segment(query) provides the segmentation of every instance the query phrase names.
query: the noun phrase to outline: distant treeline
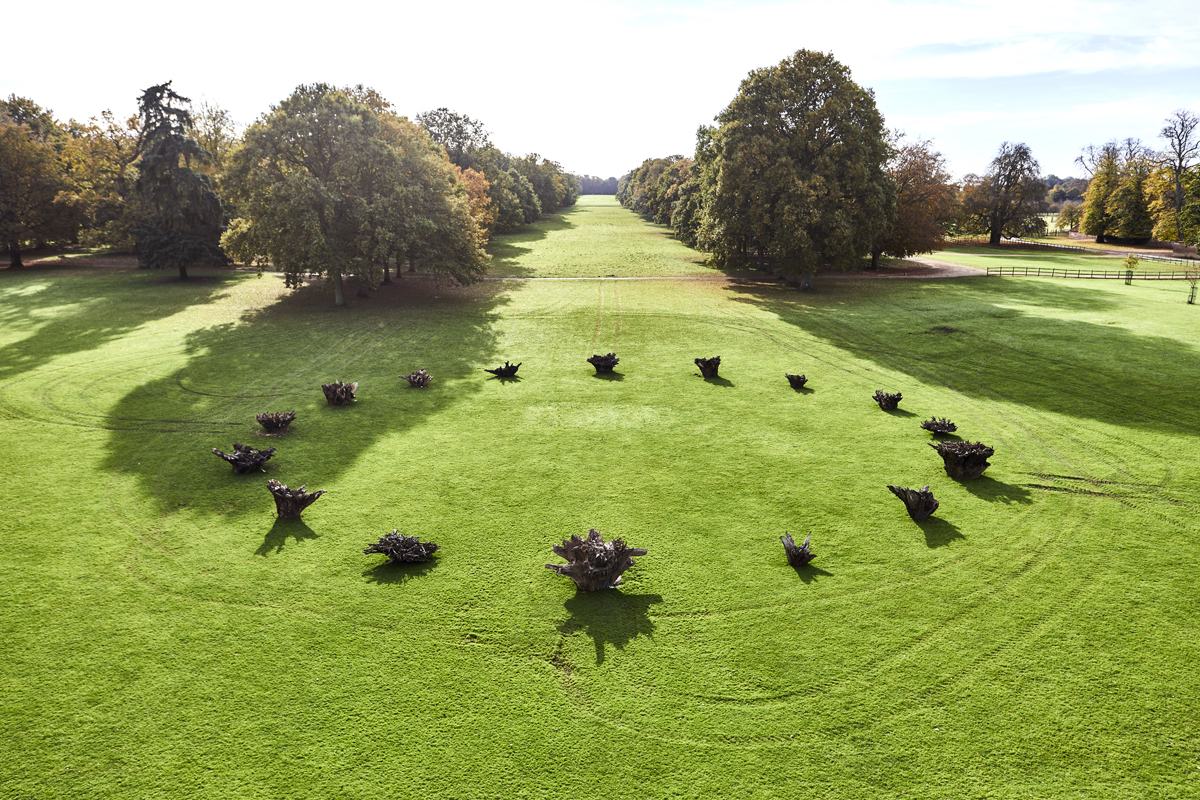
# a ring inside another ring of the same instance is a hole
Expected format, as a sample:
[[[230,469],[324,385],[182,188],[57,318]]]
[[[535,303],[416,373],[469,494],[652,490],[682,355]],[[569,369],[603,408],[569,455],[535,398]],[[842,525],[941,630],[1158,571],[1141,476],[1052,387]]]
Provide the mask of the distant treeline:
[[[585,195],[616,195],[618,188],[618,179],[615,177],[610,177],[606,179],[602,179],[597,176],[583,175],[585,176],[575,176],[579,179],[580,185],[580,194]]]

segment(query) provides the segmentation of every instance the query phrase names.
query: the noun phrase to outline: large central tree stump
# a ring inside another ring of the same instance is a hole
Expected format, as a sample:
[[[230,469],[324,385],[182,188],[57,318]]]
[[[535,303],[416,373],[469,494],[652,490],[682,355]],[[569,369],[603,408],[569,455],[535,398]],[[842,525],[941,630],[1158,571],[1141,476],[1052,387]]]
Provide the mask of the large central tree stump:
[[[267,486],[275,501],[279,518],[299,518],[304,510],[326,492],[322,490],[311,493],[305,492],[306,486],[302,485],[298,489],[292,490],[277,480],[269,479]]]
[[[910,516],[914,521],[919,522],[927,520],[938,507],[940,503],[933,496],[928,485],[919,490],[903,487],[888,485],[889,490],[903,501]]]
[[[327,399],[328,404],[338,406],[350,404],[355,398],[355,393],[358,386],[357,382],[348,384],[338,381],[331,383],[322,385],[322,389]]]
[[[792,388],[798,390],[804,388],[807,381],[805,374],[797,375],[785,373],[785,376],[788,380]]]
[[[719,377],[718,372],[721,360],[720,355],[712,358],[698,358],[694,359],[694,363],[699,367],[701,376],[705,378],[715,378]]]
[[[810,551],[810,540],[811,534],[806,537],[802,545],[797,547],[791,535],[785,532],[785,534],[779,538],[783,544],[788,564],[794,567],[800,567],[805,565],[815,558],[815,554]]]
[[[263,413],[256,415],[255,419],[263,428],[267,433],[278,434],[285,433],[296,416],[295,411],[287,411],[289,412]]]
[[[957,427],[954,423],[945,418],[938,418],[934,417],[921,423],[921,428],[937,435],[946,435],[956,431]]]
[[[232,466],[234,472],[238,474],[245,474],[262,470],[265,462],[271,458],[277,449],[273,447],[262,450],[253,448],[239,443],[234,443],[234,453],[226,453],[214,448],[212,449],[212,453],[225,460]]]
[[[586,360],[595,367],[596,374],[607,373],[611,373],[614,367],[619,363],[619,359],[615,354],[610,352],[606,356],[594,355]]]
[[[492,374],[500,378],[509,378],[514,377],[521,363],[514,365],[510,364],[506,359],[504,366],[494,369],[484,369],[484,371]]]
[[[399,376],[409,382],[411,387],[420,388],[427,388],[433,378],[428,374],[424,368],[422,368],[408,375]]]
[[[881,390],[876,390],[873,398],[878,404],[881,409],[886,411],[895,410],[902,398],[902,393],[897,393],[893,394],[885,393]]]
[[[364,554],[380,553],[386,555],[391,563],[414,562],[422,562],[429,561],[433,554],[440,547],[435,543],[429,542],[421,543],[418,538],[402,535],[396,529],[392,533],[384,535],[378,542],[363,550]]]
[[[969,480],[979,478],[990,464],[987,459],[994,454],[994,449],[979,442],[955,441],[929,443],[943,458],[945,470],[948,476],[956,480]]]
[[[572,579],[580,591],[593,591],[617,587],[621,582],[623,572],[635,564],[633,557],[647,554],[647,549],[627,547],[620,537],[606,543],[598,530],[590,529],[586,540],[574,534],[560,546],[553,546],[553,552],[568,561],[566,565],[548,564],[544,566]]]

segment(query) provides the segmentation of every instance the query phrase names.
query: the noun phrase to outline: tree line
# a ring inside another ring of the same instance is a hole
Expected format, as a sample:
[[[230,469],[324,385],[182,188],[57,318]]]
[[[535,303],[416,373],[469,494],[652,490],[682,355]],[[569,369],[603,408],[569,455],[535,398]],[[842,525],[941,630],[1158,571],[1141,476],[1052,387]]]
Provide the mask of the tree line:
[[[953,181],[942,156],[929,141],[909,139],[901,132],[887,130],[870,91],[859,86],[833,55],[802,50],[775,66],[750,72],[730,105],[697,132],[695,152],[648,159],[619,179],[616,197],[623,205],[671,229],[680,241],[710,253],[710,263],[719,266],[767,265],[807,286],[818,269],[853,269],[869,258],[874,268],[882,255],[905,257],[942,248],[948,236],[979,235],[996,244],[1004,237],[1038,235],[1046,230],[1044,214],[1055,202],[1067,217],[1091,205],[1092,217],[1080,212],[1084,233],[1134,239],[1158,238],[1195,243],[1200,234],[1200,186],[1194,114],[1176,111],[1162,132],[1169,146],[1160,152],[1113,144],[1087,150],[1080,162],[1091,174],[1091,180],[1045,176],[1027,144],[1003,142],[985,173]]]
[[[289,286],[298,286],[306,276],[325,277],[339,305],[345,302],[344,276],[354,275],[361,294],[391,280],[391,268],[421,269],[464,284],[482,277],[489,258],[483,248],[492,234],[510,232],[577,201],[581,180],[537,153],[518,157],[495,148],[481,122],[441,107],[408,120],[375,90],[362,86],[302,85],[239,134],[228,112],[212,103],[194,104],[167,83],[146,88],[139,99],[137,114],[121,121],[108,110],[87,122],[61,122],[30,99],[12,96],[0,103],[0,235],[13,267],[21,268],[23,248],[76,243],[132,250],[143,266],[178,269],[182,279],[191,265],[228,263],[229,259],[282,270]]]

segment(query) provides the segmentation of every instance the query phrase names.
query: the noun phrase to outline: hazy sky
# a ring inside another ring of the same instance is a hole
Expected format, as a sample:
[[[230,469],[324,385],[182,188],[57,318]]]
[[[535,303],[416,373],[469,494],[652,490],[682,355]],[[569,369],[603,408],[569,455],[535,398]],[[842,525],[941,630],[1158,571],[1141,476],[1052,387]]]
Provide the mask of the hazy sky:
[[[1164,118],[1178,107],[1200,112],[1200,20],[1194,0],[943,2],[928,0],[845,0],[841,2],[674,2],[663,0],[392,2],[225,2],[167,4],[142,0],[112,4],[69,1],[14,4],[3,13],[7,35],[0,93],[27,96],[63,117],[88,118],[108,107],[121,116],[133,113],[140,89],[167,80],[183,95],[215,101],[247,125],[302,83],[365,84],[377,88],[404,115],[445,106],[483,121],[498,147],[517,154],[537,152],[571,171],[608,177],[628,171],[647,158],[694,151],[694,133],[729,103],[748,70],[776,64],[800,48],[834,53],[860,84],[873,89],[888,125],[935,142],[955,175],[983,171],[1003,140],[1027,142],[1047,173],[1080,174],[1072,161],[1084,145],[1133,135],[1157,147]]]

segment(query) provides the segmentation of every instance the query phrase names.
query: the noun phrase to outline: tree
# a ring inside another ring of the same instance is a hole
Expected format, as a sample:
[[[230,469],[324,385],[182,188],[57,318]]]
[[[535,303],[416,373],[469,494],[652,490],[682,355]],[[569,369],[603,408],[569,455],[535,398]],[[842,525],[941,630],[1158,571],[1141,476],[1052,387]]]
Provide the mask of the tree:
[[[1112,227],[1112,221],[1109,214],[1109,199],[1115,190],[1119,180],[1119,150],[1115,142],[1111,142],[1099,148],[1089,145],[1077,161],[1089,171],[1091,179],[1085,201],[1080,227],[1082,233],[1096,237],[1097,242],[1103,242],[1105,235],[1109,233]]]
[[[1003,142],[986,175],[980,176],[972,174],[965,177],[962,195],[963,228],[969,232],[988,233],[990,244],[998,244],[1004,235],[1015,236],[1035,234],[1045,231],[1045,224],[1039,215],[1041,200],[1045,192],[1044,184],[1039,175],[1041,167],[1026,144]]]
[[[1180,215],[1184,204],[1184,177],[1195,160],[1200,157],[1200,117],[1190,111],[1179,109],[1172,113],[1160,133],[1160,137],[1167,141],[1167,147],[1158,155],[1158,163],[1169,171],[1173,184],[1174,213],[1177,219]]]
[[[899,134],[887,170],[896,186],[896,206],[895,221],[889,232],[874,239],[871,254],[873,268],[878,266],[878,257],[884,253],[899,258],[940,249],[945,245],[945,232],[957,213],[956,190],[942,154],[932,148],[929,140],[919,140],[903,143],[903,134]]]
[[[884,169],[888,154],[882,117],[876,107],[873,94],[852,81],[849,70],[830,55],[801,49],[775,66],[752,71],[742,82],[736,98],[715,118],[719,124],[713,135],[715,185],[706,220],[716,263],[737,263],[753,251],[772,259],[781,272],[808,276],[824,267],[849,269],[870,252],[872,240],[890,227],[894,211],[894,185]]]
[[[1064,203],[1056,220],[1055,225],[1057,229],[1072,229],[1079,225],[1082,218],[1082,209],[1080,203],[1068,202]]]
[[[171,90],[169,82],[147,88],[139,100],[140,136],[135,189],[137,200],[134,234],[141,263],[152,268],[177,268],[182,281],[187,279],[187,266],[200,263],[225,264],[227,259],[219,244],[224,227],[224,214],[221,203],[213,189],[211,178],[191,167],[210,162],[212,157],[191,137],[192,119],[186,106],[191,101]]]
[[[429,134],[433,140],[444,147],[451,162],[464,169],[473,168],[478,169],[479,163],[476,157],[477,151],[491,147],[489,136],[482,122],[443,107],[416,115],[416,120]]]
[[[1107,237],[1142,239],[1149,237],[1153,225],[1146,190],[1146,184],[1152,161],[1152,152],[1137,139],[1128,138],[1121,142],[1111,141],[1099,147],[1088,145],[1076,160],[1092,175],[1085,201],[1085,206],[1080,228],[1083,233],[1096,236],[1098,242],[1104,242]]]
[[[1121,239],[1144,240],[1150,238],[1154,224],[1146,197],[1147,170],[1140,168],[1132,168],[1121,180],[1109,199],[1108,212],[1113,225],[1113,235]]]
[[[82,207],[63,173],[59,157],[51,143],[39,138],[38,131],[0,115],[0,240],[9,252],[11,268],[22,268],[21,248],[28,242],[72,240],[83,222]]]
[[[133,221],[131,202],[136,177],[130,168],[138,156],[138,138],[139,122],[135,115],[121,122],[108,109],[86,123],[70,122],[69,129],[72,140],[67,153],[70,174],[84,207],[86,218],[84,238],[93,243],[116,247],[133,248]]]

